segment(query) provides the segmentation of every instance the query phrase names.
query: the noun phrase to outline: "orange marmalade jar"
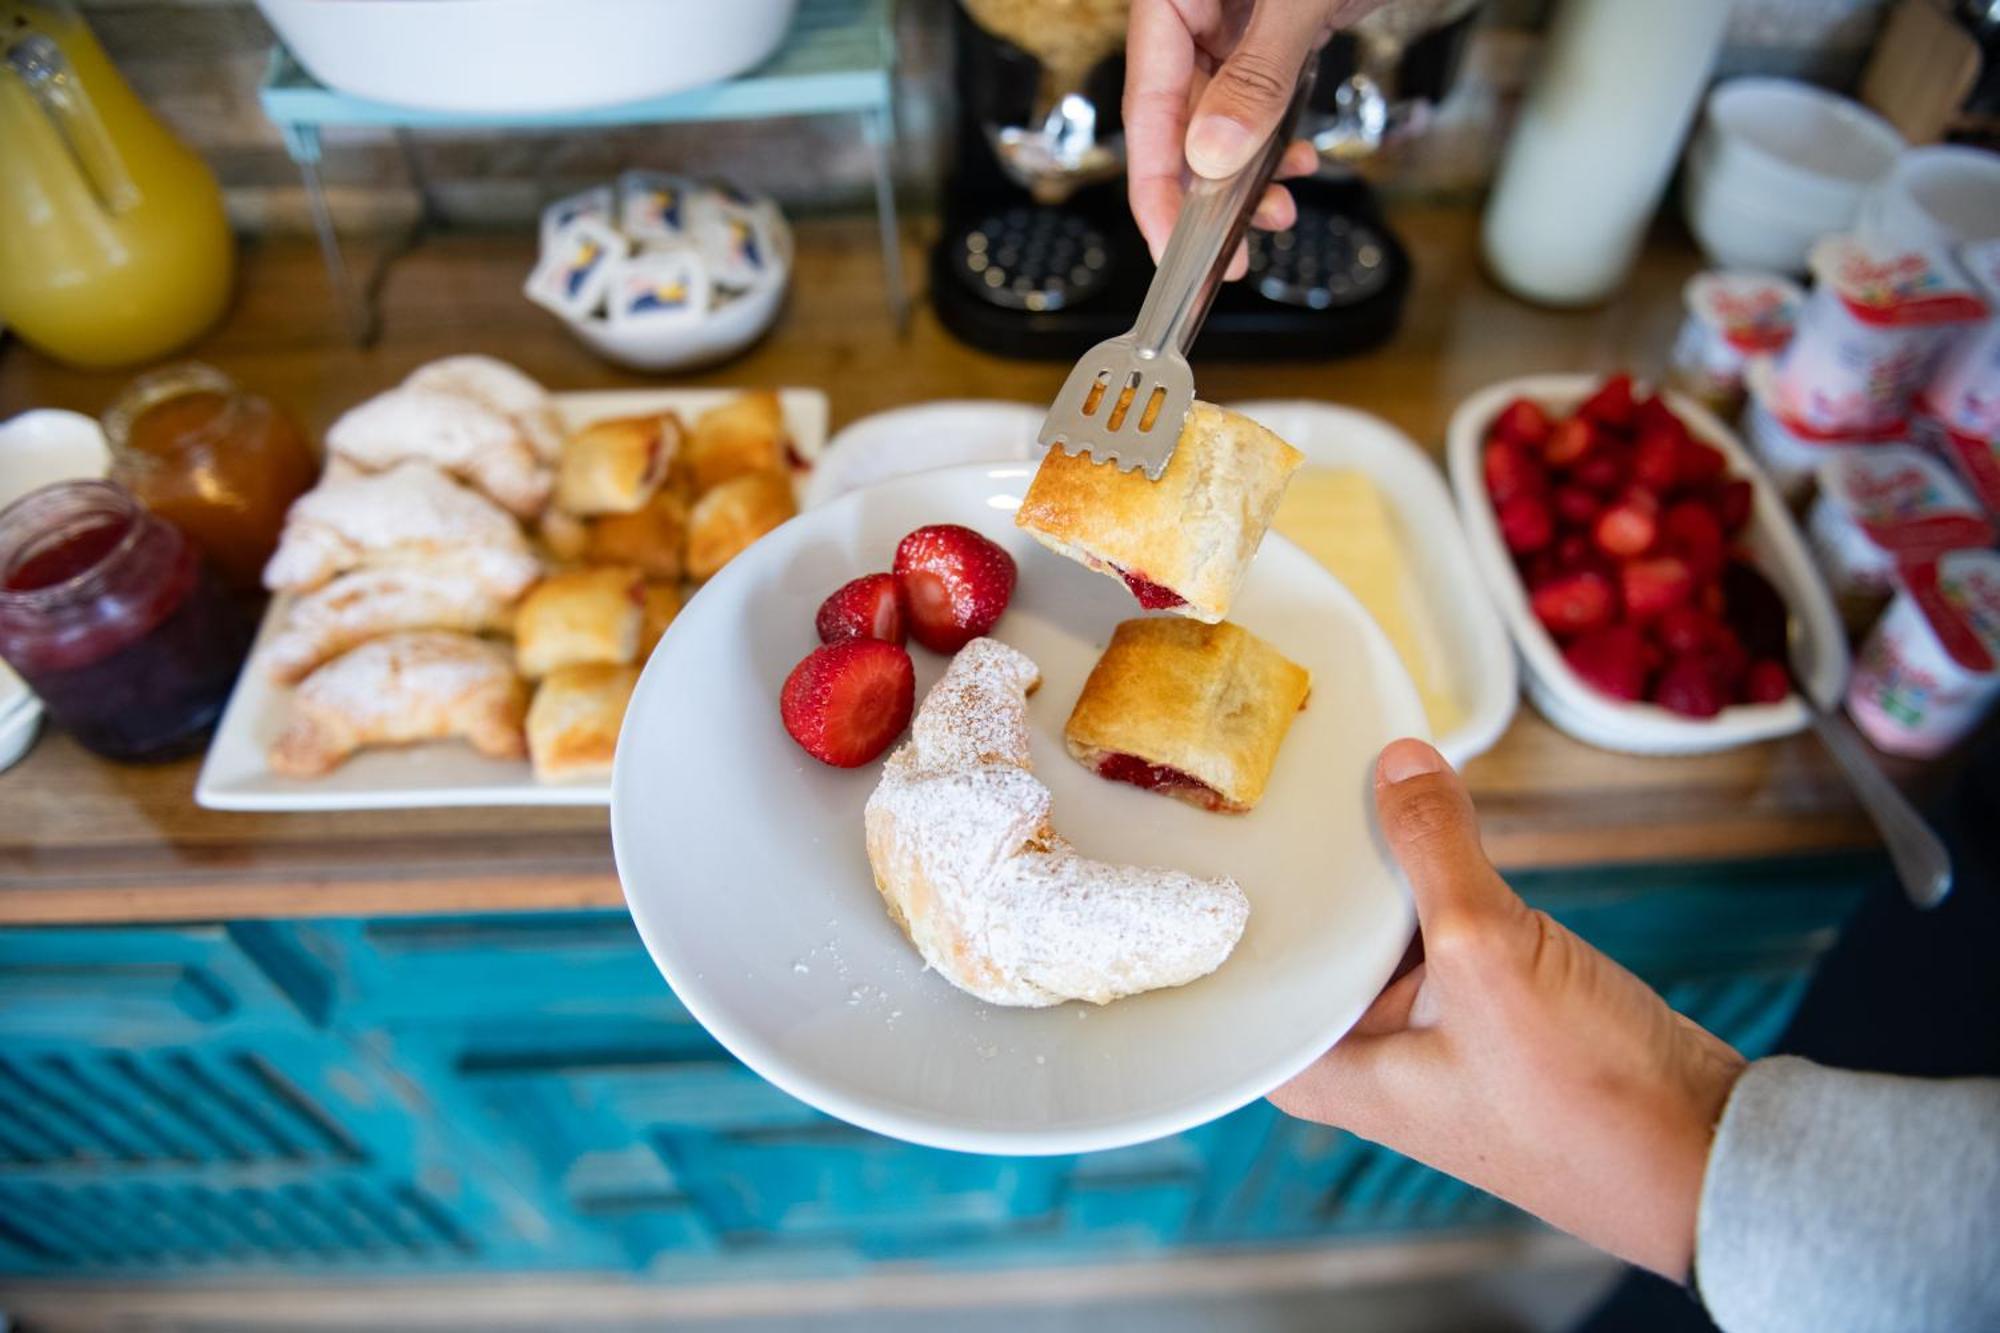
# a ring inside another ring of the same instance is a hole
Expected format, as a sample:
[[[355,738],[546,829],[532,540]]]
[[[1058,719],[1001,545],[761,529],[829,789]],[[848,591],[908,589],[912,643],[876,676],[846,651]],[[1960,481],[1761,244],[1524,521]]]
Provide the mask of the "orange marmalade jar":
[[[288,413],[264,397],[246,392],[218,370],[198,363],[186,363],[151,373],[133,382],[105,414],[104,424],[112,452],[112,477],[132,491],[147,508],[183,531],[202,551],[225,583],[238,590],[254,590],[277,540],[288,506],[316,480],[320,464],[308,439]]]

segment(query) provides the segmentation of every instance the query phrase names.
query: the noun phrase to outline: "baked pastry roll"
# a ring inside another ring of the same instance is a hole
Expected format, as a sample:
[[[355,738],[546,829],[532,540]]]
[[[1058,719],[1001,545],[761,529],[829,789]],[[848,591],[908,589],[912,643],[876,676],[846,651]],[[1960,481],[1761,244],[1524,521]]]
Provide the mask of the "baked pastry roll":
[[[556,504],[575,515],[633,512],[642,508],[658,489],[681,446],[682,430],[678,417],[670,412],[596,421],[574,434],[564,447],[556,482]]]
[[[552,400],[543,386],[512,365],[492,357],[473,354],[447,356],[418,367],[404,379],[405,386],[439,391],[466,398],[511,419],[542,463],[552,466],[560,456],[563,434]]]
[[[775,472],[761,472],[734,477],[705,493],[695,504],[689,515],[685,574],[696,581],[706,580],[753,542],[797,513],[795,494],[789,476]]]
[[[874,878],[890,915],[905,931],[928,965],[964,991],[993,1004],[1038,1007],[1079,999],[1099,1004],[1142,991],[1184,984],[1215,970],[1231,953],[1248,920],[1248,900],[1233,879],[1204,879],[1176,871],[1115,865],[1085,858],[1050,827],[1050,792],[1031,774],[1025,700],[1040,678],[1032,660],[993,639],[975,639],[959,652],[917,712],[909,741],[891,755],[864,812],[866,843]]]
[[[733,477],[756,472],[782,472],[786,469],[788,438],[778,393],[769,389],[748,392],[698,416],[686,442],[685,459],[690,488],[697,497]]]
[[[342,572],[367,567],[413,567],[474,577],[492,596],[516,597],[539,576],[540,567],[514,518],[484,496],[458,483],[430,464],[411,461],[379,473],[323,482],[292,503],[276,549],[264,572],[264,584],[273,591],[302,592],[318,587]]]
[[[648,582],[645,588],[642,603],[642,626],[638,656],[641,661],[648,659],[681,608],[682,602],[678,586],[672,583]]]
[[[518,758],[526,751],[522,727],[528,698],[502,647],[468,635],[436,630],[395,634],[370,641],[318,668],[299,685],[291,701],[289,722],[266,756],[272,770],[285,776],[310,777],[326,774],[364,747],[463,737],[481,753],[494,758]]]
[[[606,514],[589,521],[583,556],[592,563],[625,565],[638,568],[650,580],[677,580],[682,576],[689,514],[687,503],[677,491],[663,487],[640,510],[629,514]]]
[[[515,614],[516,665],[523,676],[538,679],[563,666],[585,663],[630,664],[637,659],[644,622],[644,582],[638,571],[629,568],[597,567],[560,572],[541,581],[523,598]]]
[[[516,515],[530,517],[540,512],[550,493],[552,479],[513,420],[470,399],[433,389],[404,386],[383,392],[342,414],[326,432],[328,453],[375,472],[411,459],[427,462],[474,487]]]
[[[565,666],[550,673],[537,687],[526,718],[527,747],[538,779],[553,782],[609,777],[624,713],[640,673],[636,666],[594,663]]]
[[[582,560],[589,546],[590,536],[589,522],[552,505],[541,515],[536,531],[543,545],[554,559],[564,562],[577,562]]]
[[[1207,403],[1194,403],[1163,476],[1155,483],[1141,470],[1124,471],[1054,447],[1047,452],[1016,514],[1016,523],[1053,550],[1125,582],[1146,609],[1165,609],[1209,623],[1223,620],[1272,519],[1291,474],[1303,459],[1298,451],[1255,422]]]
[[[475,578],[446,570],[386,567],[353,571],[295,599],[288,608],[282,625],[265,648],[262,661],[269,676],[281,683],[292,684],[326,661],[366,641],[389,633],[426,628],[475,633],[508,629],[515,599],[498,594]]]
[[[1234,813],[1246,812],[1262,798],[1281,743],[1310,690],[1310,674],[1253,634],[1233,624],[1157,617],[1123,621],[1090,675],[1064,729],[1070,755],[1099,775],[1161,792],[1204,809]]]

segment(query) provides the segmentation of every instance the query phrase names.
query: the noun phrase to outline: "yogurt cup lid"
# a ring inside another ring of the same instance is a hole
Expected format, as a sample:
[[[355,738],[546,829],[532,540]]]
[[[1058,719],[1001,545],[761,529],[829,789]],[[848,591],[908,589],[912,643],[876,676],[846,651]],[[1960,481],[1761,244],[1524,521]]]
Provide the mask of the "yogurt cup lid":
[[[1966,322],[1983,318],[1988,312],[1987,302],[1947,259],[1930,249],[1871,244],[1851,235],[1825,237],[1813,247],[1809,262],[1815,279],[1836,295],[1856,319],[1873,326],[1912,328]]]
[[[1711,271],[1696,274],[1684,288],[1684,300],[1689,311],[1728,343],[1747,355],[1777,351],[1790,340],[1806,295],[1797,284],[1782,276],[1748,271]]]
[[[1963,670],[1980,676],[2000,672],[2000,552],[1989,550],[1953,551],[1934,561],[1905,566],[1901,572],[1903,582],[1948,656]]]
[[[1873,545],[1904,560],[1934,559],[1948,551],[1987,546],[1994,540],[1994,528],[1971,493],[1942,464],[1920,451],[1903,445],[1846,451],[1819,466],[1820,492],[1839,507]]]
[[[1959,253],[1960,264],[1970,275],[1988,303],[1989,311],[2000,312],[2000,237],[1971,243],[1963,247]]]
[[[1812,446],[1876,446],[1900,444],[1908,438],[1908,420],[1901,418],[1871,424],[1864,428],[1849,430],[1827,430],[1812,425],[1787,408],[1778,380],[1776,359],[1759,355],[1747,364],[1744,379],[1753,407],[1774,421],[1783,432],[1798,444]]]

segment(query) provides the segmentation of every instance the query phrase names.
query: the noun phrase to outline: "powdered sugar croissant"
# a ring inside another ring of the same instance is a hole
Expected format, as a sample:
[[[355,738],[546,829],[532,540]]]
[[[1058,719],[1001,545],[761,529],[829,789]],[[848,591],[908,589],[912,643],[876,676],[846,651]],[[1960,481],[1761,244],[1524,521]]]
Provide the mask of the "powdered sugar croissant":
[[[516,597],[539,576],[540,566],[515,520],[489,500],[422,462],[407,462],[383,473],[326,480],[293,503],[277,547],[263,574],[266,586],[275,591],[306,592],[351,569],[382,566],[419,567],[465,573],[497,596]]]
[[[266,757],[274,773],[305,778],[328,773],[362,747],[462,737],[490,758],[519,758],[527,752],[523,727],[528,701],[525,687],[513,671],[509,654],[498,646],[465,634],[428,631],[396,634],[369,641],[316,670],[300,684],[292,700],[289,723]]]
[[[515,598],[498,594],[475,577],[445,569],[383,567],[355,570],[295,599],[286,611],[283,623],[262,653],[262,664],[270,676],[281,683],[292,684],[323,663],[364,642],[394,632],[428,628],[469,632],[498,631],[511,627]]]
[[[1031,774],[1025,703],[1040,674],[1028,657],[992,639],[976,639],[961,650],[917,712],[910,741],[891,755],[865,813],[867,848],[875,879],[889,911],[929,965],[966,992],[994,1004],[1039,1007],[1079,999],[1099,1004],[1147,990],[1184,984],[1214,971],[1231,953],[1248,920],[1248,900],[1234,880],[1202,878],[1170,870],[1113,865],[1084,857],[1050,827],[1050,792]]]
[[[467,483],[518,516],[531,517],[543,509],[553,485],[553,474],[538,458],[515,420],[476,401],[441,389],[405,386],[383,392],[344,413],[326,432],[328,452],[374,472],[411,459],[427,462]]]

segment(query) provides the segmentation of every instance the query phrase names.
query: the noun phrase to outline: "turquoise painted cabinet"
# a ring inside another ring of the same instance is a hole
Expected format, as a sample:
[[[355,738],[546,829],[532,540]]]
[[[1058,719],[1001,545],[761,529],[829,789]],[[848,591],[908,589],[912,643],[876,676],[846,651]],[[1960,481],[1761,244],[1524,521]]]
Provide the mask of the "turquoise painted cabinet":
[[[1198,1130],[1135,1148],[1071,1158],[1003,1159],[945,1153],[885,1140],[817,1114],[738,1066],[690,1017],[660,980],[622,912],[0,931],[0,1272],[123,1277],[228,1272],[399,1274],[513,1268],[645,1270],[668,1278],[845,1272],[885,1259],[967,1265],[1066,1260],[1187,1245],[1240,1245],[1519,1222],[1501,1203],[1386,1151],[1255,1104]],[[1524,893],[1657,985],[1675,1005],[1753,1054],[1769,1048],[1874,864],[1852,861],[1691,872],[1667,868],[1516,876]]]

